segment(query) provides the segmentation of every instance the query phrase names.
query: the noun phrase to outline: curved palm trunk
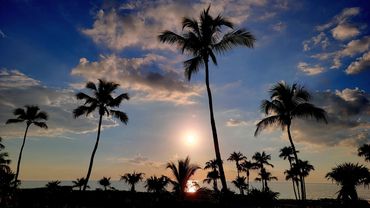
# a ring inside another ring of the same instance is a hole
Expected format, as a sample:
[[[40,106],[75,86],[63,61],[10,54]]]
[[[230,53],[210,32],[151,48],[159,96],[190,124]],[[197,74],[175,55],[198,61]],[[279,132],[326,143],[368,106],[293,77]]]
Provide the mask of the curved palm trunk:
[[[218,140],[217,131],[214,116],[213,110],[213,106],[211,90],[209,84],[209,77],[208,60],[206,59],[204,60],[205,64],[205,68],[206,84],[208,98],[210,115],[211,126],[212,130],[214,146],[216,157],[219,169],[221,182],[222,184],[222,191],[227,191],[227,187],[226,180],[223,167],[220,151]]]
[[[17,185],[18,177],[20,169],[20,165],[22,156],[23,150],[25,143],[25,139],[26,141],[27,134],[30,124],[29,125],[28,123],[25,131],[23,140],[19,155],[17,163],[17,167],[14,181],[14,187],[18,186]]]
[[[292,148],[296,163],[298,163],[298,158],[297,154],[296,149],[293,142],[290,131],[290,124],[288,124],[287,127],[287,131],[289,140]],[[305,200],[306,196],[305,198],[305,194],[303,178],[300,174],[299,178],[300,176],[300,180],[301,194],[301,199],[304,200]]]
[[[91,174],[93,163],[94,158],[98,145],[100,137],[101,126],[102,120],[102,116],[104,115],[100,115],[99,120],[98,129],[97,138],[92,154],[90,161],[88,170],[84,186],[83,187],[83,191],[85,191],[87,187],[89,179]]]

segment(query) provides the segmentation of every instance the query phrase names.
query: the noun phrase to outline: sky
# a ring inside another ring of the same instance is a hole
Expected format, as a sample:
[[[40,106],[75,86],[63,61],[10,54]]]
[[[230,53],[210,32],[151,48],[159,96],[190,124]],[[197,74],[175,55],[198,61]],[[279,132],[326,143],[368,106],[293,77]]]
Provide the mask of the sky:
[[[125,173],[136,171],[144,172],[148,177],[152,175],[171,174],[165,167],[165,163],[190,156],[192,162],[202,166],[207,161],[214,158],[214,154],[203,71],[198,72],[189,82],[184,78],[182,62],[187,59],[176,47],[160,43],[156,37],[164,30],[171,30],[181,34],[181,21],[184,16],[198,18],[201,11],[211,4],[211,15],[221,14],[239,27],[249,31],[256,37],[255,48],[238,47],[218,57],[218,66],[210,65],[210,79],[214,102],[214,109],[221,151],[227,179],[232,181],[236,175],[235,164],[226,160],[233,151],[240,151],[250,159],[255,152],[265,151],[271,155],[274,168],[268,170],[284,182],[283,172],[290,165],[278,157],[280,148],[289,145],[287,134],[279,128],[269,128],[254,138],[255,124],[265,116],[259,110],[261,100],[270,98],[268,91],[276,82],[299,83],[313,95],[312,103],[328,112],[328,125],[310,120],[293,120],[292,135],[302,159],[309,161],[316,168],[305,181],[319,183],[328,182],[324,175],[338,164],[345,162],[357,162],[369,166],[357,154],[357,146],[370,142],[370,24],[370,5],[366,0],[348,1],[342,0],[334,1],[305,0],[301,1],[279,0],[205,0],[183,1],[167,0],[149,1],[71,1],[5,0],[0,3],[0,134],[12,161],[11,167],[14,171],[26,124],[5,125],[6,120],[13,117],[12,110],[27,105],[37,105],[49,114],[48,130],[31,126],[23,154],[20,180],[71,180],[85,176],[96,136],[98,120],[97,113],[87,117],[72,118],[72,110],[83,103],[75,99],[75,93],[82,91],[88,93],[84,88],[86,82],[103,79],[121,84],[116,93],[128,92],[131,100],[123,102],[119,109],[127,113],[130,119],[127,126],[111,118],[105,118],[91,178],[96,179],[108,176],[115,180]],[[200,170],[193,178],[203,180],[207,172]]]

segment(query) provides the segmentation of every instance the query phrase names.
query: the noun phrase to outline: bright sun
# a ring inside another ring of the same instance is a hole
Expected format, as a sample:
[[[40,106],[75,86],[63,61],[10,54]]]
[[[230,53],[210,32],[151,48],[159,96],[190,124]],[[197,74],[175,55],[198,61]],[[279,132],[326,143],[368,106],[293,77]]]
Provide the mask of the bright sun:
[[[185,137],[185,140],[188,145],[195,145],[197,141],[197,139],[196,135],[192,132],[191,133],[187,133]]]

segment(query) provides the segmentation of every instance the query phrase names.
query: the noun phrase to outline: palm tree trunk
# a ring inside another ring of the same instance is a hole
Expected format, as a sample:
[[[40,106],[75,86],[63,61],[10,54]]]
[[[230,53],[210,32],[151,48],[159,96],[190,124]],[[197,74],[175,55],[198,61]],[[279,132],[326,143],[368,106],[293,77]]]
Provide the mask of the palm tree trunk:
[[[299,162],[295,146],[294,145],[291,135],[290,128],[290,124],[288,124],[287,127],[287,131],[289,140],[292,148],[296,163],[298,166],[298,160]],[[305,200],[306,196],[305,198],[305,194],[304,187],[303,182],[304,184],[303,179],[301,175],[299,176],[300,178],[301,194],[301,199],[304,200]]]
[[[101,126],[102,120],[102,116],[104,115],[100,115],[99,120],[98,128],[97,139],[92,153],[89,166],[87,174],[85,181],[85,183],[83,187],[83,191],[85,191],[87,187],[89,179],[91,174],[93,163],[94,158],[98,145],[100,137]]]
[[[135,192],[135,184],[132,184],[131,187],[131,192]]]
[[[20,169],[20,165],[22,156],[23,150],[25,143],[25,139],[26,141],[27,134],[29,127],[32,124],[28,124],[27,122],[27,126],[25,131],[23,140],[19,155],[17,163],[17,167],[14,181],[14,187],[18,186],[17,185],[18,177]]]
[[[219,192],[218,191],[217,179],[214,179],[213,182],[213,188],[215,192]]]
[[[249,181],[249,174],[250,176],[248,169],[247,172],[248,170],[247,175],[247,194],[249,194],[249,184],[250,186]]]
[[[227,191],[227,185],[224,171],[221,157],[216,127],[213,110],[212,96],[209,81],[209,74],[208,63],[208,59],[204,59],[205,65],[205,69],[206,85],[208,98],[210,115],[211,126],[212,130],[214,146],[216,157],[219,169],[221,182],[222,184],[222,191]]]
[[[295,180],[296,179],[292,178],[293,192],[294,190],[295,199],[297,200],[298,199],[296,190],[295,185]],[[288,156],[288,160],[290,165],[290,169],[292,169],[292,163],[291,158],[292,157]]]
[[[236,165],[237,173],[238,179],[240,177],[239,168],[239,164],[236,160]]]

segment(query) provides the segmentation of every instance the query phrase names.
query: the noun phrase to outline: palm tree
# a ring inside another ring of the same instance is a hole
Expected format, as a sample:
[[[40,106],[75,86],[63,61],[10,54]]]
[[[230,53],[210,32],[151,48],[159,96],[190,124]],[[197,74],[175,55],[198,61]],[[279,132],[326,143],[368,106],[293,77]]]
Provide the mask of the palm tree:
[[[59,190],[61,186],[60,187],[61,181],[57,180],[54,181],[51,181],[49,182],[45,185],[48,190],[51,191],[55,191]]]
[[[300,171],[296,168],[292,167],[289,169],[284,171],[285,176],[286,174],[285,180],[292,180],[293,184],[293,191],[296,199],[299,199],[300,195],[299,186],[298,184]]]
[[[124,99],[129,100],[129,97],[127,93],[121,94],[114,99],[111,94],[118,88],[119,84],[112,82],[107,82],[103,80],[99,79],[98,87],[92,82],[88,82],[85,87],[93,92],[93,96],[90,96],[82,92],[76,93],[76,98],[79,100],[84,100],[85,102],[84,104],[73,110],[74,119],[78,117],[85,114],[87,116],[98,108],[99,116],[99,120],[97,136],[96,142],[92,153],[86,178],[86,183],[83,188],[83,190],[86,190],[91,173],[93,165],[94,157],[99,143],[102,120],[104,115],[110,116],[111,115],[119,120],[123,123],[127,125],[128,117],[126,113],[117,110],[113,110],[114,108],[118,108]]]
[[[274,176],[269,172],[264,168],[262,168],[260,173],[258,175],[260,176],[255,179],[257,181],[261,181],[262,183],[262,191],[268,191],[270,190],[268,186],[268,183],[266,182],[273,180],[278,180],[278,178]]]
[[[161,177],[152,176],[146,180],[145,189],[146,187],[148,192],[153,192],[157,193],[166,192],[166,186],[170,183],[170,179],[166,176],[162,175]]]
[[[213,188],[215,192],[217,192],[219,191],[218,188],[217,180],[221,177],[220,176],[218,169],[218,164],[216,159],[214,159],[206,162],[205,165],[204,170],[211,169],[211,171],[207,173],[207,178],[203,180],[203,183],[208,183],[209,185],[212,181],[213,183]]]
[[[298,161],[297,151],[294,145],[290,130],[292,120],[295,118],[305,118],[309,117],[314,118],[318,121],[323,121],[327,124],[327,116],[325,110],[314,106],[313,104],[309,103],[311,96],[309,92],[304,89],[304,87],[294,84],[290,86],[284,82],[279,82],[270,89],[270,95],[271,101],[266,100],[262,101],[261,107],[261,111],[265,113],[267,117],[263,119],[255,125],[257,126],[254,136],[256,136],[265,128],[271,125],[277,124],[283,128],[281,129],[287,129],[288,136],[291,147],[292,147],[295,160]],[[300,178],[301,184],[301,189],[303,190],[304,186],[302,177]],[[305,193],[306,192],[302,191],[302,199],[305,200]]]
[[[244,195],[244,190],[246,190],[248,186],[247,185],[245,181],[246,179],[246,177],[242,176],[237,176],[235,180],[232,181],[232,182],[239,190],[241,195]]]
[[[246,160],[244,160],[241,164],[242,169],[245,173],[246,171],[247,181],[247,192],[249,195],[250,183],[250,170],[256,169],[257,168],[256,164],[250,161]]]
[[[175,163],[171,162],[167,163],[167,164],[166,168],[171,170],[173,175],[175,179],[172,183],[174,187],[175,192],[179,193],[180,196],[183,196],[185,192],[188,180],[191,178],[200,167],[199,166],[194,164],[190,164],[190,159],[191,158],[187,157],[183,160],[178,160],[177,162],[177,166]]]
[[[297,177],[293,177],[293,175],[290,175],[295,171],[289,171],[293,169],[293,163],[295,162],[294,157],[294,155],[292,147],[287,146],[280,149],[280,152],[279,157],[284,159],[285,160],[287,159],[289,162],[290,168],[291,169],[286,171],[287,177],[288,179],[285,180],[292,180],[293,187],[293,191],[296,199],[298,199],[299,195],[298,196],[296,192],[296,188],[299,192],[299,178]],[[288,176],[289,174],[289,178]]]
[[[103,186],[105,191],[106,191],[108,186],[108,189],[111,185],[111,182],[110,181],[111,177],[107,178],[108,177],[104,177],[98,181],[99,185]]]
[[[205,70],[205,79],[209,105],[210,117],[215,153],[218,163],[223,190],[226,191],[227,187],[219,146],[216,126],[214,117],[212,97],[209,80],[209,59],[211,59],[214,64],[217,65],[217,60],[214,52],[221,54],[231,49],[235,46],[244,46],[252,48],[255,40],[254,36],[249,32],[243,29],[234,30],[232,23],[220,15],[214,18],[209,13],[210,7],[209,7],[201,13],[199,21],[193,18],[183,17],[182,26],[184,33],[180,35],[170,31],[165,31],[158,37],[161,42],[176,45],[181,49],[182,53],[189,54],[192,58],[184,62],[185,75],[190,82],[192,74],[198,72],[200,67],[204,66]],[[224,25],[232,30],[223,35],[221,29]]]
[[[256,167],[261,170],[260,171],[259,175],[261,176],[259,180],[255,179],[258,181],[261,181],[262,185],[262,189],[263,191],[266,189],[265,186],[267,182],[264,181],[264,173],[262,172],[266,172],[264,165],[269,165],[267,166],[275,167],[270,163],[267,161],[271,160],[271,156],[270,154],[266,154],[263,150],[262,153],[258,152],[255,153],[252,157],[253,160],[255,160]]]
[[[241,152],[235,152],[231,153],[231,154],[227,160],[230,161],[235,161],[235,163],[237,171],[237,176],[239,177],[240,175],[240,171],[242,170],[242,166],[241,168],[240,162],[247,159],[246,155],[245,157]]]
[[[362,145],[362,146],[358,148],[358,156],[361,156],[365,158],[365,162],[366,161],[370,162],[370,144],[366,144]]]
[[[293,165],[293,169],[294,168],[298,169],[300,176],[303,186],[304,187],[300,190],[305,193],[304,194],[306,197],[305,177],[307,177],[309,175],[310,171],[314,170],[314,166],[312,165],[307,161],[298,160],[298,162],[297,163]],[[295,166],[297,167],[294,167]]]
[[[38,127],[47,129],[48,127],[45,122],[48,118],[47,112],[39,111],[41,109],[37,106],[30,105],[26,105],[24,109],[20,108],[14,109],[13,114],[17,117],[13,119],[8,119],[5,124],[17,123],[26,122],[26,127],[22,144],[18,158],[17,167],[14,182],[15,180],[15,185],[18,180],[18,176],[20,171],[20,166],[23,150],[29,127],[33,124]]]
[[[144,173],[136,173],[135,170],[132,174],[130,173],[126,173],[125,175],[121,176],[121,179],[119,180],[122,180],[128,184],[131,185],[131,192],[136,192],[135,187],[135,186],[138,182],[143,180],[144,176]]]
[[[74,181],[71,182],[74,184],[73,187],[78,187],[81,192],[83,186],[85,185],[86,181],[83,177],[82,178],[78,178]],[[87,186],[87,188],[90,188],[90,186]]]
[[[338,165],[334,168],[328,173],[326,174],[326,178],[336,182],[337,184],[341,185],[341,189],[338,193],[338,199],[347,200],[357,200],[358,198],[356,187],[358,185],[365,184],[369,177],[370,177],[370,173],[368,168],[367,168],[362,165],[350,163],[346,163]]]

